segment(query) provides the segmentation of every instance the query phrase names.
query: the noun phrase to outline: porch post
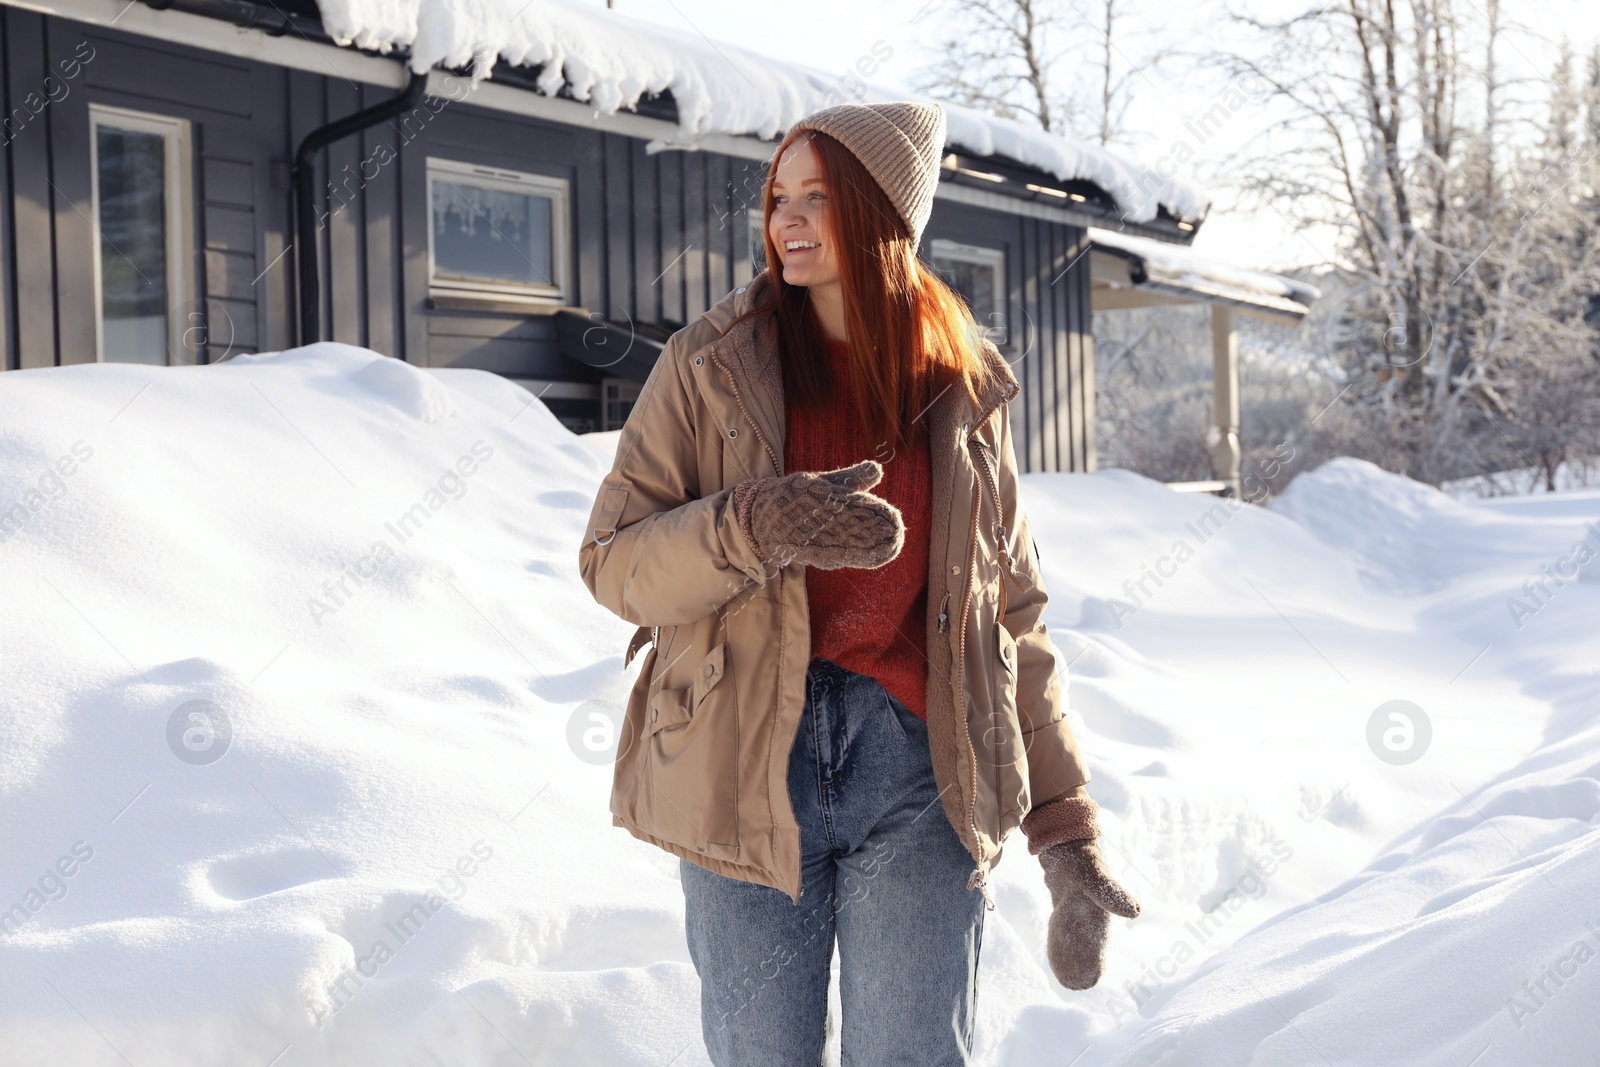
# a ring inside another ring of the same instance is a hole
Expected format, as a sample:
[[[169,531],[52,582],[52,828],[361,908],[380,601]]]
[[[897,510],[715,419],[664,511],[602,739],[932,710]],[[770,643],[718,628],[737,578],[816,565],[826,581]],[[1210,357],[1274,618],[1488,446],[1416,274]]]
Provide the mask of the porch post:
[[[1242,498],[1241,467],[1242,452],[1239,437],[1240,412],[1237,357],[1237,334],[1234,328],[1231,307],[1214,302],[1210,307],[1213,345],[1213,377],[1215,438],[1210,447],[1215,478],[1229,482],[1235,498]]]

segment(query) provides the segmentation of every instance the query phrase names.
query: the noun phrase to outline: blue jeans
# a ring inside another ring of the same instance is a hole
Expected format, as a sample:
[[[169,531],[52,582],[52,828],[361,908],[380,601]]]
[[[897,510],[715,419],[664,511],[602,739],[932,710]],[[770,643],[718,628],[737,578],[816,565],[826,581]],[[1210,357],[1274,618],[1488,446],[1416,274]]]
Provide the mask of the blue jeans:
[[[932,770],[926,724],[875,680],[818,657],[810,665],[804,709],[789,764],[788,783],[802,844],[802,890],[798,906],[779,889],[726,877],[681,859],[688,946],[702,984],[702,1029],[715,1067],[817,1067],[822,1055],[831,963],[836,936],[839,947],[842,1056],[845,1067],[945,1067],[970,1062],[984,906],[981,892],[965,888],[974,862],[945,816]]]

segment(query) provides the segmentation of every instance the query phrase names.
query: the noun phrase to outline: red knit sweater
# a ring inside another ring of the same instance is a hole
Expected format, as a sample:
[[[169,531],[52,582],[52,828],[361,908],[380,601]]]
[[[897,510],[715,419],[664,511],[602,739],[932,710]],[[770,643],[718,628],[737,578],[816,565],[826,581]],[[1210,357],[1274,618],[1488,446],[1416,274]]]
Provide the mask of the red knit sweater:
[[[926,645],[925,630],[930,520],[931,472],[926,434],[920,436],[916,445],[893,454],[869,439],[854,417],[847,363],[848,342],[825,342],[837,399],[817,414],[786,404],[785,471],[827,471],[871,458],[884,464],[884,478],[871,491],[899,508],[906,528],[904,544],[896,558],[880,568],[806,569],[812,657],[824,657],[848,669],[878,679],[892,695],[920,717],[926,718]]]

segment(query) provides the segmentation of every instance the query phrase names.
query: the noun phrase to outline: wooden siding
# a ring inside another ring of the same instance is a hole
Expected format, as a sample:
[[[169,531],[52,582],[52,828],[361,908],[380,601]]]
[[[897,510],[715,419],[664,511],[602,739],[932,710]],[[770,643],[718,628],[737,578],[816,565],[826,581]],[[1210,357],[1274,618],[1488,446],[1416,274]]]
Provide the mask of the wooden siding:
[[[169,295],[169,312],[185,319],[203,314],[214,359],[229,342],[236,352],[262,349],[262,324],[283,311],[283,288],[258,286],[263,240],[270,229],[282,227],[287,213],[263,189],[274,129],[281,127],[281,111],[262,90],[282,74],[273,68],[7,7],[0,9],[6,115],[42,97],[51,101],[17,130],[6,146],[13,182],[5,191],[3,248],[5,367],[41,367],[95,360],[92,202],[89,131],[89,105],[104,104],[184,119],[190,123],[192,210],[184,222],[193,238],[187,270],[191,291]],[[73,78],[60,76],[78,56],[85,56]]]
[[[90,220],[89,104],[106,104],[185,119],[191,124],[193,289],[180,303],[180,313],[205,312],[209,357],[290,347],[296,336],[294,224],[288,166],[298,142],[312,129],[391,96],[392,90],[352,84],[331,67],[324,75],[268,65],[0,5],[0,88],[7,117],[24,108],[0,171],[0,353],[6,370],[94,360],[93,225]],[[324,335],[426,366],[480,368],[514,377],[598,383],[608,370],[562,356],[551,315],[428,298],[427,160],[430,156],[563,179],[569,190],[571,303],[621,323],[686,324],[751,275],[746,209],[760,202],[762,165],[706,151],[647,153],[641,139],[432,99],[406,115],[330,146],[320,173],[318,254]],[[1006,351],[1024,387],[1014,411],[1017,454],[1027,470],[1081,470],[1093,465],[1093,363],[1085,234],[1081,229],[939,200],[925,236],[1003,249],[1011,336]],[[84,47],[94,52],[73,78],[45,82]],[[59,97],[34,114],[26,108],[52,91]]]
[[[999,214],[960,203],[938,202],[924,234],[924,255],[931,240],[940,239],[1001,250],[1005,259],[1007,343],[1000,347],[1023,389],[1012,405],[1014,445],[1019,463],[1028,471],[1069,471],[1093,469],[1094,444],[1093,375],[1089,264],[1086,230],[1040,219]]]
[[[0,165],[0,371],[17,369],[17,346],[14,287],[12,203],[10,165]],[[0,121],[10,114],[6,104],[12,96],[11,85],[15,71],[8,61],[0,75]],[[4,12],[0,10],[0,60],[9,56],[8,28]],[[8,146],[12,138],[9,126],[0,125],[0,140]],[[9,163],[9,147],[6,147],[7,158],[0,163]]]

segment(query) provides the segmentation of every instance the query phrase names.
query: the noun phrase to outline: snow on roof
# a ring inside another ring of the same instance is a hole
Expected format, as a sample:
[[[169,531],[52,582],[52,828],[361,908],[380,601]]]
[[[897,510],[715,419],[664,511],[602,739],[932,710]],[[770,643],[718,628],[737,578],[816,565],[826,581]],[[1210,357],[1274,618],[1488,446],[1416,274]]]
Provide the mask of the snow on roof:
[[[814,111],[846,101],[836,75],[571,0],[318,0],[325,29],[339,42],[382,52],[408,47],[412,71],[473,63],[474,78],[485,78],[497,57],[518,66],[545,65],[537,84],[541,93],[554,96],[566,82],[575,98],[606,114],[632,105],[644,94],[672,91],[685,139],[710,133],[774,138]],[[1109,193],[1129,221],[1144,222],[1156,218],[1158,205],[1188,222],[1203,218],[1210,200],[1200,188],[1153,172],[1103,148],[1054,135],[958,105],[939,101],[947,113],[948,142],[979,156],[1002,154],[1066,181],[1087,180]],[[912,93],[867,87],[847,99],[863,102],[931,98]]]
[[[1277,274],[1241,267],[1202,255],[1189,248],[1098,227],[1089,227],[1088,236],[1092,246],[1141,260],[1151,284],[1232,301],[1301,314],[1322,294],[1317,287]]]

